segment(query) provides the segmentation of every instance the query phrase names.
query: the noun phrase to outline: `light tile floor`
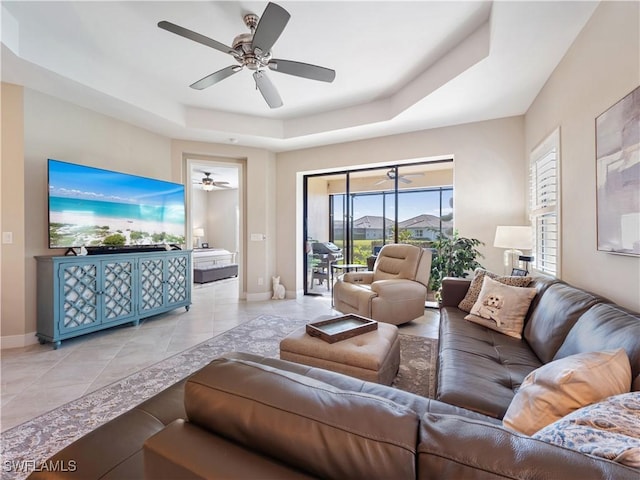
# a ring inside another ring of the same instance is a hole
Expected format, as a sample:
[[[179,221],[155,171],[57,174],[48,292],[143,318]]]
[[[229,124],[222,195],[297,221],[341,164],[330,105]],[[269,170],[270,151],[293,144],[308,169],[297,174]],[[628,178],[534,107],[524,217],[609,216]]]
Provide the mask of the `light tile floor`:
[[[184,308],[146,319],[136,327],[126,325],[64,341],[58,350],[53,350],[51,345],[33,345],[22,348],[1,351],[0,430],[8,429],[167,358],[262,314],[271,314],[312,320],[322,315],[336,315],[340,313],[331,308],[330,298],[326,296],[304,296],[300,298],[275,301],[248,302],[238,299],[238,279],[229,279],[202,285],[194,285],[191,309],[187,312]],[[424,316],[400,327],[402,332],[437,338],[439,315],[436,309],[426,309]]]

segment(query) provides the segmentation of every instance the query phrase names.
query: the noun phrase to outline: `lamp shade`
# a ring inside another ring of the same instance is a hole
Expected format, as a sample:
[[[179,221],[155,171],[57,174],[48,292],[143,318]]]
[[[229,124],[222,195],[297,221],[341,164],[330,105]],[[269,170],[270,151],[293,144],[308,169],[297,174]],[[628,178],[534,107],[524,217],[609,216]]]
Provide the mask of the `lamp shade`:
[[[204,235],[204,229],[202,228],[195,228],[193,231],[193,236],[196,237],[203,237]]]
[[[494,243],[494,247],[512,249],[530,250],[532,247],[532,228],[529,226],[497,226]]]

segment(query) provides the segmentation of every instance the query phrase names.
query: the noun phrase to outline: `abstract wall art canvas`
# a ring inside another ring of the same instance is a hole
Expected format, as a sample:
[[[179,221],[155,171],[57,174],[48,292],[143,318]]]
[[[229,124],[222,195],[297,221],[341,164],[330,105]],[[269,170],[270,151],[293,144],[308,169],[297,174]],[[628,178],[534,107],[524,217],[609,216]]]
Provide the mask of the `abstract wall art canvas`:
[[[596,170],[597,192],[597,247],[599,251],[640,256],[640,87],[637,88],[596,118]]]

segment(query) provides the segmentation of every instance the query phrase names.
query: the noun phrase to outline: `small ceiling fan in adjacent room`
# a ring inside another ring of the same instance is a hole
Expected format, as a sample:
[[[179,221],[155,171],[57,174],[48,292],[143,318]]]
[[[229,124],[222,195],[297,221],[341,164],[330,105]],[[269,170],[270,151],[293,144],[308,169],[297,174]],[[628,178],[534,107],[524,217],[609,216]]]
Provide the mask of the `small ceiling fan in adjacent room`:
[[[231,188],[229,182],[225,181],[216,181],[212,178],[210,172],[201,172],[205,175],[200,182],[192,182],[197,185],[202,185],[202,189],[205,191],[213,191],[214,187],[223,188]]]
[[[374,184],[374,186],[380,185],[386,182],[390,181],[394,181],[396,177],[396,170],[393,168],[386,172],[385,176]],[[421,177],[425,174],[421,172],[416,173],[412,173],[402,174],[398,175],[398,182],[409,184],[413,182],[407,177]]]
[[[192,84],[191,88],[201,90],[213,85],[239,72],[245,67],[254,71],[253,76],[256,86],[270,108],[277,108],[283,105],[280,95],[266,73],[267,69],[278,72],[313,80],[332,82],[335,77],[335,70],[315,65],[295,61],[272,58],[271,48],[280,36],[291,16],[285,9],[274,3],[269,3],[265,9],[261,18],[254,14],[248,14],[244,16],[245,25],[250,29],[250,33],[244,33],[235,37],[231,47],[198,33],[167,21],[158,22],[158,27],[204,45],[233,56],[239,65],[232,65],[208,75]]]

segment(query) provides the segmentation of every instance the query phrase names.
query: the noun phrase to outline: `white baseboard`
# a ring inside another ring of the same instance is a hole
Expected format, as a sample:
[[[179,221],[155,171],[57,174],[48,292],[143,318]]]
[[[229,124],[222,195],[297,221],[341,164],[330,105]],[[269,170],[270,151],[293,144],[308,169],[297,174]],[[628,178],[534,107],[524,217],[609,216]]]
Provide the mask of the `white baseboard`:
[[[294,299],[298,298],[297,293],[298,292],[294,290],[294,291],[287,290],[286,292],[285,290],[285,295],[284,299]],[[273,299],[272,295],[268,298]]]
[[[272,294],[269,290],[268,292],[256,293],[247,293],[246,295],[246,299],[248,302],[255,301],[263,301],[271,299]]]
[[[243,292],[243,297],[248,301],[261,301],[268,300],[272,299],[272,292],[266,292],[262,293],[250,294]],[[304,289],[298,290],[287,290],[285,293],[285,299],[293,299],[302,298],[304,295]]]
[[[35,332],[31,332],[23,335],[9,335],[0,337],[0,349],[19,348],[39,343]]]

